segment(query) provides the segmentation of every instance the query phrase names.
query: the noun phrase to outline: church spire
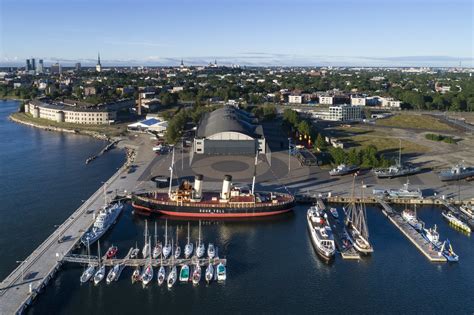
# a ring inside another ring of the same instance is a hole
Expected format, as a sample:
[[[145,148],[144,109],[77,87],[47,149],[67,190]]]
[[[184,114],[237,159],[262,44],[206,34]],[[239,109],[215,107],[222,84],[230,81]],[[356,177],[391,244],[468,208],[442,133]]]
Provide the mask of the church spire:
[[[100,61],[100,52],[98,52],[98,60],[97,64],[100,65],[101,64]]]

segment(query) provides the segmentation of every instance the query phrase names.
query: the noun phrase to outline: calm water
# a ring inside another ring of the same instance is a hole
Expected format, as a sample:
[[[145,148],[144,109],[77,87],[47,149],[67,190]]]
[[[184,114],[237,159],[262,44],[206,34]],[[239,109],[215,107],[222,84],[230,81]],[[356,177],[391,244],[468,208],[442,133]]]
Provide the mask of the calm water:
[[[447,226],[441,217],[439,209],[421,208],[417,213],[429,225],[438,224],[441,236],[449,238],[461,260],[456,264],[432,264],[375,208],[368,208],[368,221],[375,252],[372,256],[359,262],[344,261],[338,256],[333,264],[327,265],[319,260],[312,247],[306,227],[305,207],[298,206],[293,213],[265,220],[204,222],[202,230],[205,241],[218,245],[220,256],[228,258],[228,279],[225,284],[205,284],[195,287],[178,283],[172,290],[157,286],[155,277],[152,285],[146,289],[130,282],[131,270],[125,270],[118,282],[108,286],[104,283],[98,286],[78,284],[83,267],[66,265],[29,310],[29,314],[59,314],[204,313],[360,313],[472,313],[474,309],[472,294],[474,286],[474,257],[473,240]],[[3,147],[7,146],[8,150],[2,150],[2,202],[0,227],[1,275],[6,275],[15,265],[15,260],[23,257],[46,237],[54,224],[61,222],[78,204],[115,170],[123,158],[116,150],[86,167],[82,166],[84,157],[100,148],[102,144],[87,138],[42,132],[4,122],[5,102],[2,106],[1,136]],[[102,241],[103,250],[112,244],[119,245],[119,255],[123,255],[136,241],[142,246],[145,218],[134,214],[129,207],[122,215],[120,221]],[[168,220],[169,231],[174,237],[178,226],[180,243],[184,245],[187,232],[187,221]],[[149,229],[153,234],[154,222],[158,222],[158,235],[163,239],[165,221],[159,217],[148,217]],[[194,220],[191,224],[191,239],[197,240],[198,223]]]

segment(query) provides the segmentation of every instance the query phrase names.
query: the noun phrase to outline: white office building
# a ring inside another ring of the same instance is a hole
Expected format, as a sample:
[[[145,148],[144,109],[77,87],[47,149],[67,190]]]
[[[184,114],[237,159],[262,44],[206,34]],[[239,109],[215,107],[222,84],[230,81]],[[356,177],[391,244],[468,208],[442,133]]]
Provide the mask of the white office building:
[[[342,104],[344,105],[330,106],[329,109],[329,120],[334,121],[358,121],[362,120],[362,108],[359,106],[354,106],[346,104]]]
[[[301,95],[289,95],[288,100],[289,103],[294,104],[302,104],[303,102],[303,96]]]
[[[366,104],[366,97],[358,95],[351,95],[351,105],[354,106],[365,106]]]

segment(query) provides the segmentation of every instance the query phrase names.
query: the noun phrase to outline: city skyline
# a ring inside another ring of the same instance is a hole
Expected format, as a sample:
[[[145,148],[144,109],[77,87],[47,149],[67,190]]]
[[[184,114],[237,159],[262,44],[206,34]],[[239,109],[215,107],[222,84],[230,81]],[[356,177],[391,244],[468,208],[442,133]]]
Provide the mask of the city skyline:
[[[355,3],[351,1],[298,1],[289,3],[285,1],[199,1],[158,2],[143,1],[120,3],[110,0],[98,3],[85,0],[62,3],[56,0],[32,1],[17,1],[1,0],[0,66],[23,66],[28,58],[43,59],[47,66],[56,61],[69,67],[78,62],[85,66],[94,66],[100,50],[103,66],[155,66],[178,65],[182,60],[189,65],[204,65],[215,60],[222,65],[234,64],[256,66],[457,66],[473,67],[472,2],[463,0],[449,2],[420,0],[412,2],[405,0],[389,3],[371,0]],[[25,5],[30,5],[35,10],[24,10]],[[22,23],[18,23],[17,16],[23,16]]]

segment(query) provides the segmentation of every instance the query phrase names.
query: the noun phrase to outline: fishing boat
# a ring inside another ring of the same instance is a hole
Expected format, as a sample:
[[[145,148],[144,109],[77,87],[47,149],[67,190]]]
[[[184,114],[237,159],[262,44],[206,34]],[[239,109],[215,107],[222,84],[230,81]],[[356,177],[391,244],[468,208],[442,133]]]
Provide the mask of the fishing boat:
[[[91,246],[87,245],[88,261],[89,259],[88,265],[89,266],[85,269],[80,278],[80,282],[82,283],[86,283],[87,282],[91,279],[95,272],[95,266],[91,264],[90,247]]]
[[[201,242],[201,221],[199,221],[199,232],[198,243],[196,247],[196,256],[199,258],[203,257],[205,253],[205,247],[204,243]]]
[[[141,281],[141,276],[140,267],[136,267],[136,268],[132,274],[131,278],[132,280],[132,284],[136,282]]]
[[[442,214],[443,217],[451,224],[457,228],[465,232],[470,233],[471,233],[471,228],[465,223],[460,219],[454,215],[451,211],[443,211]]]
[[[359,166],[353,165],[340,164],[335,168],[329,171],[330,176],[342,176],[344,175],[351,174],[358,171],[361,168],[357,167]]]
[[[349,205],[346,209],[347,212],[345,221],[348,239],[353,245],[356,250],[363,254],[369,254],[373,252],[373,248],[369,241],[369,236],[365,204],[364,205],[363,188],[362,191],[362,197],[359,202],[356,202],[354,196],[355,178],[354,176],[352,199]]]
[[[417,218],[416,211],[416,204],[414,210],[412,210],[407,207],[402,211],[401,215],[404,220],[417,231],[421,231],[423,226],[423,223]]]
[[[118,247],[113,245],[107,250],[106,255],[106,259],[111,259],[115,257],[118,251]]]
[[[279,214],[291,211],[296,203],[294,197],[290,194],[271,191],[267,191],[255,192],[255,171],[253,177],[251,190],[232,185],[232,175],[225,175],[223,182],[221,191],[202,191],[203,175],[199,174],[195,176],[194,184],[187,180],[182,181],[176,190],[172,191],[174,160],[174,150],[173,150],[171,167],[170,168],[170,182],[168,192],[152,191],[132,194],[132,206],[143,212],[151,212],[164,214],[172,216],[189,217],[206,217],[233,218],[238,217],[243,218],[248,217],[267,216]],[[255,161],[255,167],[256,169],[258,158],[258,152]]]
[[[325,260],[329,260],[334,258],[336,250],[334,238],[331,228],[325,216],[323,211],[317,206],[313,206],[308,209],[307,214],[307,223],[312,243],[318,255]]]
[[[209,260],[209,263],[206,269],[205,274],[205,278],[207,283],[208,283],[213,280],[214,274],[214,269],[213,265]]]
[[[437,231],[437,227],[435,224],[434,227],[429,229],[423,228],[423,232],[422,234],[424,238],[434,246],[434,248],[440,249],[442,245],[442,244],[439,240],[439,234]]]
[[[145,220],[144,240],[144,246],[142,250],[142,252],[143,258],[147,258],[150,252],[150,250],[151,244],[149,243],[148,234],[147,220]]]
[[[120,264],[116,264],[113,268],[112,267],[107,275],[106,280],[106,284],[109,284],[116,279],[118,273],[120,269]]]
[[[448,239],[442,244],[441,251],[444,257],[450,262],[455,262],[459,261],[459,257],[454,251]]]
[[[190,224],[188,221],[188,232],[187,243],[184,248],[184,252],[185,258],[189,258],[192,254],[194,249],[193,243],[191,242],[190,241]]]
[[[332,216],[336,219],[340,218],[339,217],[339,216],[338,212],[336,208],[330,208],[330,212]]]
[[[226,279],[226,268],[224,264],[223,263],[219,263],[217,266],[217,280],[220,281],[225,281]]]
[[[162,248],[162,255],[163,255],[166,260],[170,254],[172,249],[170,244],[168,242],[167,224],[167,219],[166,221],[165,230],[165,242],[163,247]]]
[[[153,259],[156,259],[161,255],[162,251],[162,247],[161,242],[158,241],[157,230],[157,223],[155,220],[155,230],[154,237],[155,245],[153,249],[152,255]]]
[[[215,248],[213,244],[211,243],[209,243],[207,252],[209,259],[213,259],[215,256]]]
[[[199,284],[201,277],[202,269],[200,265],[198,264],[196,264],[193,271],[192,280],[194,285],[195,285]]]
[[[160,267],[159,269],[157,278],[158,284],[159,285],[161,286],[165,280],[166,278],[166,270],[162,263],[162,261],[163,257],[161,257]]]
[[[179,246],[178,235],[178,226],[176,229],[176,246],[174,250],[174,258],[177,259],[180,257],[181,253],[181,247]]]
[[[462,213],[470,220],[474,220],[474,206],[472,205],[463,205],[459,207],[461,212]]]
[[[190,273],[190,269],[188,265],[186,264],[184,264],[181,268],[179,277],[179,281],[182,282],[187,282],[189,281]]]
[[[101,263],[100,246],[100,242],[98,242],[98,254],[99,266],[95,274],[94,273],[94,278],[93,280],[95,285],[96,285],[102,281],[105,276],[106,269],[105,265],[102,265]]]

